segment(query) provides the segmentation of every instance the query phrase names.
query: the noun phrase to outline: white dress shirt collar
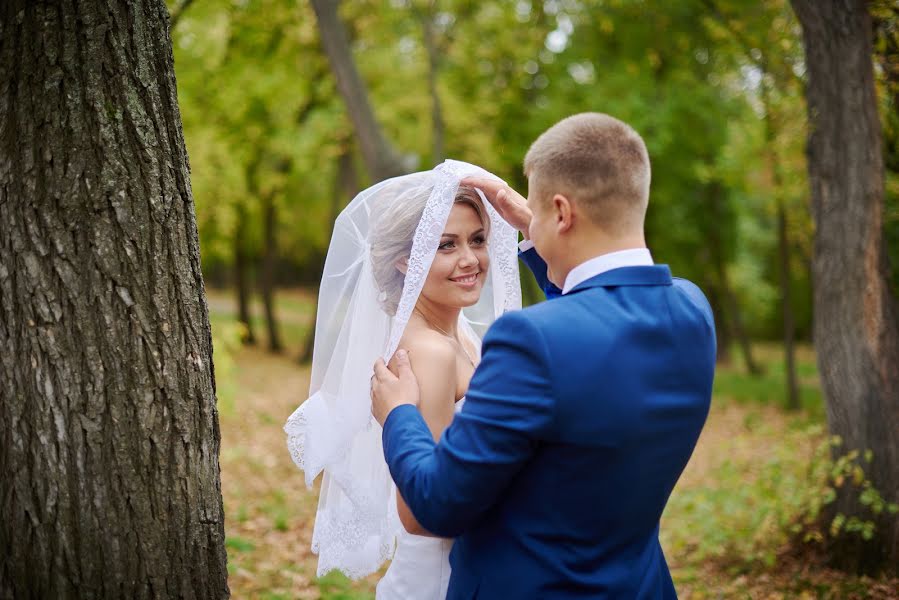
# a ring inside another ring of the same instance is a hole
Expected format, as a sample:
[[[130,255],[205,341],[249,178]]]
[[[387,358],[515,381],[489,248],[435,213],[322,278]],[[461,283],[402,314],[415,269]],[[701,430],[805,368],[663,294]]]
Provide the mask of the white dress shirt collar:
[[[616,268],[634,266],[650,266],[654,264],[650,251],[646,248],[633,248],[604,254],[585,261],[570,271],[566,278],[562,292],[566,294],[579,284],[600,274]]]

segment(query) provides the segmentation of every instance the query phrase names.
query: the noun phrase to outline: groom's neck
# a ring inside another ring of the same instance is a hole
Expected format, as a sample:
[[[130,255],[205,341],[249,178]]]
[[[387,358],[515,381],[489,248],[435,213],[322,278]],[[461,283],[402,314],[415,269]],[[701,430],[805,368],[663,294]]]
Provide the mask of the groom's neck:
[[[609,253],[638,248],[646,248],[645,236],[642,231],[616,236],[611,236],[600,230],[591,230],[577,233],[570,238],[565,245],[565,250],[562,254],[562,264],[557,269],[553,269],[563,281],[569,272],[579,265],[593,258]]]

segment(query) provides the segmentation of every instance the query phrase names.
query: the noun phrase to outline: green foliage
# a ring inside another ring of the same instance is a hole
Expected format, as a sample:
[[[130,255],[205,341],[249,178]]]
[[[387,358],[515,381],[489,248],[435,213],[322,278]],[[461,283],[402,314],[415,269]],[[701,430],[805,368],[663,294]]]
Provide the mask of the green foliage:
[[[714,397],[720,401],[732,401],[748,405],[768,405],[780,408],[787,408],[786,387],[786,370],[781,348],[770,344],[756,344],[757,359],[764,365],[764,372],[759,375],[750,375],[738,369],[719,367],[716,371],[713,387]],[[800,406],[809,420],[822,424],[825,420],[824,403],[820,388],[814,355],[802,349],[797,357],[796,367],[800,397]],[[739,349],[735,348],[731,351],[735,361]]]
[[[794,303],[800,334],[810,332],[809,267],[812,233],[805,173],[801,46],[795,21],[785,0],[768,0],[750,5],[736,0],[665,2],[658,0],[519,1],[513,4],[410,0],[342,2],[340,8],[377,117],[390,141],[406,155],[416,156],[422,169],[433,166],[429,65],[423,37],[425,20],[432,22],[438,54],[437,87],[443,110],[446,155],[484,165],[524,191],[521,159],[536,136],[559,119],[579,111],[600,110],[629,121],[645,137],[653,162],[653,188],[646,233],[656,258],[706,288],[716,285],[715,263],[722,260],[753,334],[777,337],[780,323],[774,206],[786,205],[796,292]],[[279,210],[278,241],[286,278],[314,282],[327,245],[337,157],[353,144],[353,132],[321,48],[312,7],[287,0],[212,0],[190,5],[173,32],[179,94],[201,236],[204,270],[221,273],[232,264],[237,219],[245,224],[249,255],[258,256],[261,244],[261,197],[272,196]]]
[[[351,581],[344,575],[338,571],[333,571],[318,579],[317,582],[322,600],[368,600],[374,598],[374,594],[366,591],[354,589]]]
[[[866,476],[863,466],[873,461],[873,453],[870,449],[862,453],[854,449],[832,459],[832,454],[843,444],[839,436],[833,436],[820,446],[814,462],[821,470],[818,487],[821,492],[793,526],[793,531],[802,534],[802,539],[807,542],[823,542],[836,540],[844,536],[858,537],[867,542],[874,538],[876,526],[875,519],[885,511],[891,514],[899,513],[899,505],[887,502]],[[828,523],[822,523],[823,507],[833,503],[841,491],[858,500],[868,514],[847,516],[840,511]]]
[[[210,319],[212,331],[213,358],[215,366],[215,375],[217,406],[220,415],[229,416],[233,414],[235,409],[235,398],[237,391],[235,354],[239,350],[241,343],[241,325],[235,320],[229,320],[221,318],[210,310]]]
[[[227,538],[225,544],[226,548],[239,552],[245,552],[253,550],[255,547],[255,543],[240,537],[234,536]]]
[[[741,459],[739,446],[733,448],[736,458],[728,457],[715,467],[706,486],[675,490],[666,510],[666,515],[677,515],[677,520],[663,518],[662,540],[667,552],[690,565],[713,561],[737,573],[750,573],[772,569],[781,555],[794,551],[807,544],[822,545],[841,536],[856,536],[866,541],[873,539],[875,528],[874,517],[885,511],[895,514],[899,507],[886,501],[865,476],[862,463],[871,461],[871,452],[864,453],[862,462],[857,450],[832,458],[835,441],[826,435],[822,423],[809,424],[797,419],[794,427],[779,435],[780,442],[752,461]],[[848,517],[839,513],[831,520],[824,520],[827,507],[836,500],[838,489],[846,487],[869,509],[870,518]],[[744,420],[745,430],[762,435],[768,426],[759,414],[759,418]]]
[[[707,486],[674,491],[665,514],[677,514],[678,521],[663,520],[662,539],[667,553],[679,556],[692,565],[714,560],[738,572],[770,568],[791,538],[793,525],[800,514],[819,500],[821,494],[820,475],[823,468],[821,461],[809,467],[808,448],[819,444],[823,434],[823,426],[816,424],[785,432],[779,445],[755,460],[750,461],[727,458],[714,468]],[[748,431],[763,430],[766,426],[763,419],[746,421],[745,426]]]

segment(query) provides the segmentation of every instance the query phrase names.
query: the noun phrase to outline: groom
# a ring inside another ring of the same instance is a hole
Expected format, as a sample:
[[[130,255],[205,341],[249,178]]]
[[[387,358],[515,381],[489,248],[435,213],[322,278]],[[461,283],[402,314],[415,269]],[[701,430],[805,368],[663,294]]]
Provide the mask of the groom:
[[[650,181],[649,157],[641,137],[625,123],[603,114],[587,113],[568,117],[545,132],[533,143],[523,162],[528,181],[528,201],[506,186],[486,180],[465,181],[481,188],[504,217],[523,232],[522,256],[551,300],[502,316],[484,337],[482,360],[470,382],[464,407],[436,445],[416,407],[419,388],[403,350],[396,355],[396,377],[379,360],[372,383],[372,412],[382,425],[384,454],[398,489],[422,527],[436,535],[457,538],[451,556],[452,571],[448,599],[603,598],[677,598],[658,539],[659,521],[669,495],[695,447],[709,408],[715,360],[715,335],[711,310],[701,291],[689,281],[673,278],[667,265],[654,265],[642,234]]]

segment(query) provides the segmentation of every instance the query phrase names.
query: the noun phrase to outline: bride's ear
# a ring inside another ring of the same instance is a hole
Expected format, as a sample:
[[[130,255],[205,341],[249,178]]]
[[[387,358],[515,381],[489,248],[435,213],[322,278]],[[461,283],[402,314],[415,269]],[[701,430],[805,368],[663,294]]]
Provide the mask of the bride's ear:
[[[396,268],[404,275],[407,273],[408,265],[408,257],[405,257],[395,263]]]

